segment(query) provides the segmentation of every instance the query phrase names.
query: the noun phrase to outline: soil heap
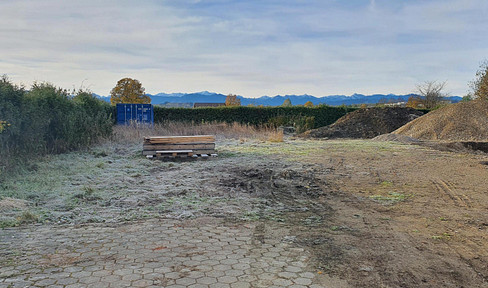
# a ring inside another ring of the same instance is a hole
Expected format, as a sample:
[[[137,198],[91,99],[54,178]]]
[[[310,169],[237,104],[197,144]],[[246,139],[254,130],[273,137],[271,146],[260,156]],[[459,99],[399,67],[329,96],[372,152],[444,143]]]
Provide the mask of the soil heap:
[[[463,102],[449,105],[433,111],[408,123],[392,133],[407,136],[423,140],[461,141],[488,141],[488,101],[478,100]]]
[[[422,115],[424,113],[411,108],[395,107],[375,107],[371,108],[360,109],[347,114],[339,119],[331,125],[311,130],[304,133],[300,136],[306,137],[321,138],[372,138],[382,134],[389,133]]]

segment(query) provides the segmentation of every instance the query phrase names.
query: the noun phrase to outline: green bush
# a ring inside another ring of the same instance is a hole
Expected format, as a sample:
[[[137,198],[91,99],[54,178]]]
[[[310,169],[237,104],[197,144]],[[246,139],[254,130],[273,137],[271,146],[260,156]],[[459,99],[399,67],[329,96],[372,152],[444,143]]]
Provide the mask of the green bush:
[[[0,122],[3,123],[0,132],[0,172],[11,167],[20,160],[49,153],[59,153],[91,145],[102,137],[108,136],[112,133],[113,120],[111,116],[112,108],[109,104],[97,99],[90,92],[78,91],[74,97],[66,91],[46,83],[37,83],[33,85],[30,91],[11,83],[4,75],[0,80]]]
[[[288,107],[245,107],[241,106],[237,107],[220,107],[198,108],[172,108],[154,107],[154,116],[155,122],[174,121],[199,123],[214,122],[224,122],[231,123],[236,122],[244,124],[249,124],[258,126],[265,125],[276,127],[281,126],[292,126],[302,131],[332,124],[339,118],[352,111],[358,109],[343,106],[339,107],[334,107],[322,105],[321,106],[311,107],[296,106]]]

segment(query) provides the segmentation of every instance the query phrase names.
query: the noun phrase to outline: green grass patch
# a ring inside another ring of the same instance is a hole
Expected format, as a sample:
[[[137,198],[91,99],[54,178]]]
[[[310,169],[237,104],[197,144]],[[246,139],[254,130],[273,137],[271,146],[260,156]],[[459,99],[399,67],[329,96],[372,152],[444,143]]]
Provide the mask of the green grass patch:
[[[412,195],[410,194],[406,194],[394,192],[391,192],[387,194],[389,195],[373,195],[369,197],[369,198],[374,200],[380,202],[388,204],[392,204],[404,201],[412,197]]]

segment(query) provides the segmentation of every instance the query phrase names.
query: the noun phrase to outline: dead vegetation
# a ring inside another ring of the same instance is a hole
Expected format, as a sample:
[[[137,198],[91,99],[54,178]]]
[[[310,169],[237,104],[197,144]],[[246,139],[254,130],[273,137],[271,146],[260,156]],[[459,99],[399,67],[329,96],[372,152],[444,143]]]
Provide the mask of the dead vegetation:
[[[169,136],[212,135],[216,135],[218,140],[227,139],[237,139],[242,140],[251,139],[264,141],[279,142],[283,142],[283,131],[270,127],[259,127],[237,123],[205,123],[201,124],[176,122],[166,122],[164,123],[158,123],[152,126],[134,124],[127,126],[118,126],[114,127],[114,132],[109,141],[113,143],[142,143],[143,137],[148,136]]]

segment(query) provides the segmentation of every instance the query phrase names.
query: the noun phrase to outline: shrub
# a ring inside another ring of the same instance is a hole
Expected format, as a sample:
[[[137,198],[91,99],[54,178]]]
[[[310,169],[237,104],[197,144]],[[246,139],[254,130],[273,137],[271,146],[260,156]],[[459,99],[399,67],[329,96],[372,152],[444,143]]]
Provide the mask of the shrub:
[[[83,91],[78,91],[75,96],[71,95],[66,91],[47,83],[37,83],[32,86],[31,90],[27,91],[23,88],[12,84],[4,75],[0,81],[0,121],[1,125],[0,142],[0,173],[17,163],[32,156],[50,153],[59,153],[87,146],[112,133],[113,121],[111,117],[112,109],[109,104],[97,99],[90,93]]]

